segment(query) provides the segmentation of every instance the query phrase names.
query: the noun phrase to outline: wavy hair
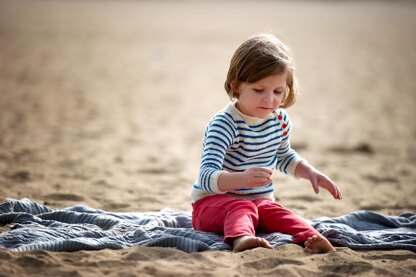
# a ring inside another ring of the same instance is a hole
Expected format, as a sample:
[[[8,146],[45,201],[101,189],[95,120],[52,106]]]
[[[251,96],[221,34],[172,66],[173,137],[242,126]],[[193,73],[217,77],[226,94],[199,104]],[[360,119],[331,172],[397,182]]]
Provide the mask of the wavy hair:
[[[242,44],[238,48],[232,57],[224,86],[226,91],[230,98],[239,98],[235,91],[241,83],[254,83],[262,79],[275,74],[280,74],[287,73],[287,88],[282,102],[280,108],[286,108],[291,106],[295,103],[297,94],[297,83],[294,74],[294,63],[290,49],[285,45],[275,36],[271,34],[258,34],[249,38]]]

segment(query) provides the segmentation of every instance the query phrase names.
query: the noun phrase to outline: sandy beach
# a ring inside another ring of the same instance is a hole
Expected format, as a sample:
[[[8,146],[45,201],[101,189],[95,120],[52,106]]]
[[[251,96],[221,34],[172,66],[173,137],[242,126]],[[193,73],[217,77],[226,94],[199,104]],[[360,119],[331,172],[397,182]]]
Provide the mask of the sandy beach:
[[[300,90],[297,103],[288,110],[294,125],[291,145],[304,157],[334,180],[343,191],[343,201],[335,201],[326,191],[316,195],[310,184],[275,172],[273,178],[277,188],[275,194],[276,200],[307,219],[325,216],[337,216],[359,210],[371,210],[390,215],[416,211],[416,77],[416,3],[408,1],[155,1],[0,1],[0,199],[26,197],[56,209],[81,204],[100,209],[127,212],[158,211],[166,207],[179,211],[191,211],[189,190],[197,176],[204,129],[211,116],[227,104],[228,98],[223,87],[231,56],[240,43],[254,33],[273,31],[294,51]],[[59,252],[36,251],[17,254],[0,249],[0,276],[299,276],[416,276],[416,253],[404,250],[384,251],[356,251],[339,246],[334,254],[306,255],[300,246],[290,244],[274,250],[256,249],[243,252],[211,251],[189,254],[173,248],[140,247],[118,250]],[[0,226],[0,233],[9,230]]]

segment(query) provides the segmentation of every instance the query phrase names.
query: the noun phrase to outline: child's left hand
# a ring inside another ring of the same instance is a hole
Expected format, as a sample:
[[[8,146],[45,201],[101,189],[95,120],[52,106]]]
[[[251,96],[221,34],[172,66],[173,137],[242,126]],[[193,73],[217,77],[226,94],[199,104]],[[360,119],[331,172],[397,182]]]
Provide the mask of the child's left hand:
[[[328,177],[320,172],[316,170],[311,170],[311,172],[307,175],[309,175],[309,179],[316,194],[320,193],[319,192],[319,187],[321,187],[329,191],[334,198],[339,200],[342,199],[342,195],[339,189],[335,183]]]
[[[301,178],[307,179],[310,181],[315,192],[317,195],[319,192],[319,187],[323,188],[330,192],[332,196],[336,199],[342,199],[342,196],[340,190],[334,182],[328,177],[316,169],[311,165],[305,161],[306,162],[300,162],[297,166],[295,170],[295,176]]]

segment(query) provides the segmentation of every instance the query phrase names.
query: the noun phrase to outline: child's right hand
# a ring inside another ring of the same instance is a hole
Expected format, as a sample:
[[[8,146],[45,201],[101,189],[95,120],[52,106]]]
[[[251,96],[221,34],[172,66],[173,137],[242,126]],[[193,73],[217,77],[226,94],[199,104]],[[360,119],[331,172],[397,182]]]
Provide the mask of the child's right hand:
[[[265,168],[257,167],[253,167],[247,169],[242,173],[245,185],[248,187],[257,187],[266,185],[271,183],[272,181],[271,176],[273,172],[272,170]]]
[[[243,172],[225,172],[221,174],[218,178],[218,187],[221,192],[231,191],[237,189],[256,187],[267,185],[272,182],[271,176],[272,170],[265,168],[255,167],[247,169]]]

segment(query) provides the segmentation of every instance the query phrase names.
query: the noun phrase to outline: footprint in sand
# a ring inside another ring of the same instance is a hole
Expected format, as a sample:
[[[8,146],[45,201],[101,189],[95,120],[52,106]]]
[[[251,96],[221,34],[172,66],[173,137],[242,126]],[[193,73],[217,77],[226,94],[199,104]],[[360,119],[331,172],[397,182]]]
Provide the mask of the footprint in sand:
[[[32,256],[23,256],[16,259],[16,263],[24,267],[36,268],[40,268],[42,267],[46,268],[49,266],[48,261],[41,260],[43,259]]]
[[[83,201],[86,199],[83,197],[75,194],[65,193],[51,193],[53,194],[49,194],[45,195],[45,198],[49,200],[62,201]]]
[[[152,258],[143,253],[141,252],[143,251],[134,251],[136,252],[128,253],[124,258],[123,256],[122,260],[131,261],[147,261],[151,259]]]
[[[170,171],[165,168],[142,168],[137,170],[137,173],[148,174],[153,174],[157,175],[162,174],[166,174],[170,172]]]
[[[18,182],[26,182],[31,180],[32,178],[30,171],[24,170],[19,170],[7,175],[7,177],[13,181]]]
[[[331,272],[333,273],[353,275],[360,274],[373,270],[373,266],[369,263],[363,262],[349,262],[351,263],[343,264],[338,264],[336,263],[329,265],[318,266],[320,267],[318,268],[324,272]]]
[[[331,152],[343,154],[356,154],[354,153],[370,155],[375,153],[374,149],[370,144],[366,143],[360,143],[350,147],[344,146],[335,146],[327,149]]]
[[[105,205],[105,209],[108,210],[118,210],[130,207],[132,205],[125,203],[107,203],[109,204]]]
[[[291,144],[292,148],[296,150],[297,151],[307,150],[308,149],[308,145],[307,143],[299,142],[295,142]]]
[[[9,260],[12,258],[11,254],[7,252],[4,252],[7,250],[1,250],[0,253],[0,260],[4,261]]]
[[[269,257],[271,258],[265,258],[250,262],[244,263],[240,266],[248,270],[253,270],[258,271],[260,270],[265,271],[269,271],[274,269],[282,265],[304,265],[305,263],[301,261],[292,259],[284,259],[273,257]]]
[[[387,254],[380,252],[382,253],[375,254],[371,254],[363,255],[364,260],[365,259],[374,260],[390,260],[399,261],[412,260],[416,259],[416,253],[408,254],[396,253],[398,254]]]
[[[386,176],[380,176],[368,174],[369,175],[365,175],[364,178],[371,181],[375,183],[397,183],[399,182],[398,178]]]
[[[173,260],[178,260],[182,259],[185,260],[190,258],[189,254],[177,249],[173,248],[146,247],[138,246],[139,247],[129,248],[123,256],[122,260],[129,261],[152,261],[156,259]],[[192,259],[197,257],[202,259],[208,263],[209,261],[204,258],[199,253],[192,253]]]
[[[299,196],[291,196],[287,197],[288,199],[293,200],[299,200],[307,203],[310,202],[317,202],[322,201],[321,199],[311,196],[305,195],[301,195]]]

